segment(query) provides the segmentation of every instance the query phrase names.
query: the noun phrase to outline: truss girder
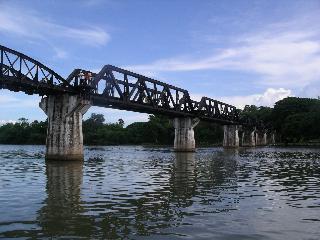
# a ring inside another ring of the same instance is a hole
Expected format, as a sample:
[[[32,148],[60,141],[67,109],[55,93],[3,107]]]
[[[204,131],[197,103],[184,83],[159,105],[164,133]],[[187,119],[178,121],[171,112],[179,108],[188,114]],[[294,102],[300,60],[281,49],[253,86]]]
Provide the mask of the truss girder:
[[[38,94],[42,95],[47,94],[54,94],[58,92],[73,92],[72,86],[70,86],[68,82],[58,74],[49,68],[45,66],[39,62],[21,53],[6,47],[0,45],[0,88],[4,88],[15,91],[23,91],[29,94]]]
[[[216,100],[204,97],[198,102],[191,99],[188,91],[136,73],[110,65],[106,65],[100,72],[93,77],[91,83],[93,103],[97,105],[149,113],[160,113],[172,116],[186,116],[197,117],[205,120],[219,122],[234,124],[238,122],[238,112],[235,107]]]
[[[111,65],[107,65],[98,73],[80,69],[76,69],[65,79],[49,68],[34,59],[16,51],[0,45],[0,88],[7,89],[14,91],[22,91],[28,94],[50,95],[63,93],[80,94],[87,98],[91,99],[93,105],[146,113],[157,114],[164,114],[173,117],[196,117],[208,121],[219,122],[223,124],[240,124],[238,111],[234,106],[212,99],[204,97],[199,101],[192,100],[187,90],[126,70]]]

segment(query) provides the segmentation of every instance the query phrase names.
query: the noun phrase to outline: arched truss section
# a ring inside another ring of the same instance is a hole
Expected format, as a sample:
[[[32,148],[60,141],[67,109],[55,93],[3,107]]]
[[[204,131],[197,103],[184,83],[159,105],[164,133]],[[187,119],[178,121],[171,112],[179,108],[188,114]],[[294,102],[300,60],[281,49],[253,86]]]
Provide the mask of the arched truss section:
[[[14,91],[22,91],[28,94],[37,94],[41,95],[57,93],[58,92],[74,92],[74,90],[70,84],[63,78],[58,74],[49,68],[37,61],[21,53],[6,47],[0,45],[0,88],[7,89]]]
[[[132,72],[111,65],[107,65],[97,74],[92,75],[91,83],[93,104],[99,106],[106,106],[115,108],[148,113],[159,113],[171,116],[184,116],[197,117],[205,120],[228,123],[232,124],[238,122],[238,113],[235,107],[215,100],[204,97],[198,102],[191,99],[188,91]]]

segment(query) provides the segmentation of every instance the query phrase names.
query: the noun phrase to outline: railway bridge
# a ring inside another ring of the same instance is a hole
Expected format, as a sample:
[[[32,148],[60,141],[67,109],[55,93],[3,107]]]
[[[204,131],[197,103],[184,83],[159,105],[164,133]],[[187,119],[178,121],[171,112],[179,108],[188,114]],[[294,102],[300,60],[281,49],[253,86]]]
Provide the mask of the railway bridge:
[[[220,123],[224,129],[223,147],[231,147],[265,145],[273,140],[272,135],[268,136],[267,131],[259,129],[241,120],[239,116],[239,111],[233,106],[204,96],[200,101],[192,100],[187,90],[126,70],[110,65],[106,65],[97,73],[81,69],[75,69],[66,79],[43,64],[34,59],[12,49],[0,45],[0,89],[6,89],[17,92],[21,91],[27,94],[37,94],[42,97],[39,105],[48,117],[48,125],[46,143],[46,160],[76,160],[83,159],[83,148],[82,117],[91,106],[97,106],[153,114],[163,114],[172,118],[175,131],[174,150],[179,151],[195,151],[194,127],[201,121],[206,121]]]

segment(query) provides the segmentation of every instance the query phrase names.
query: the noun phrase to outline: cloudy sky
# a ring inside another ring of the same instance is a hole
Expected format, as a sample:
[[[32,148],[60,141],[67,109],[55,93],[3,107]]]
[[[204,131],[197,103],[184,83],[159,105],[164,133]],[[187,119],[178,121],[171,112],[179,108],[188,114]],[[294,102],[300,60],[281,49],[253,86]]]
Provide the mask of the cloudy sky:
[[[24,53],[40,61],[65,77],[75,68],[81,68],[98,71],[106,64],[110,64],[126,68],[134,71],[189,90],[192,97],[197,100],[204,96],[222,100],[241,108],[247,104],[271,106],[277,101],[287,96],[318,97],[320,93],[320,0],[257,1],[251,0],[202,1],[192,0],[138,0],[134,1],[126,0],[78,0],[50,1],[32,0],[28,1],[0,0],[0,44]],[[16,120],[22,116],[31,120],[47,118],[37,105],[40,97],[0,90],[0,123]],[[102,108],[92,107],[86,115],[87,118],[92,112],[103,113],[109,123],[122,117],[126,123],[147,120],[148,115]]]

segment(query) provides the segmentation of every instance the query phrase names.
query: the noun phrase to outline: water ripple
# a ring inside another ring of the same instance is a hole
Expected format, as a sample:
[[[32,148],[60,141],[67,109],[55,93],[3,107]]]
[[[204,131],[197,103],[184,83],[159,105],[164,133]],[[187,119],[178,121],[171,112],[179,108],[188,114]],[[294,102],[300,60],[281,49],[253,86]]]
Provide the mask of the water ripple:
[[[224,150],[220,148],[201,148],[195,153],[174,153],[171,149],[134,146],[90,147],[85,149],[86,158],[84,162],[44,162],[44,146],[7,146],[1,145],[0,153],[0,238],[54,238],[131,239],[149,238],[156,239],[178,239],[182,238],[201,239],[317,239],[320,234],[320,149],[284,148],[260,148],[233,150]]]

